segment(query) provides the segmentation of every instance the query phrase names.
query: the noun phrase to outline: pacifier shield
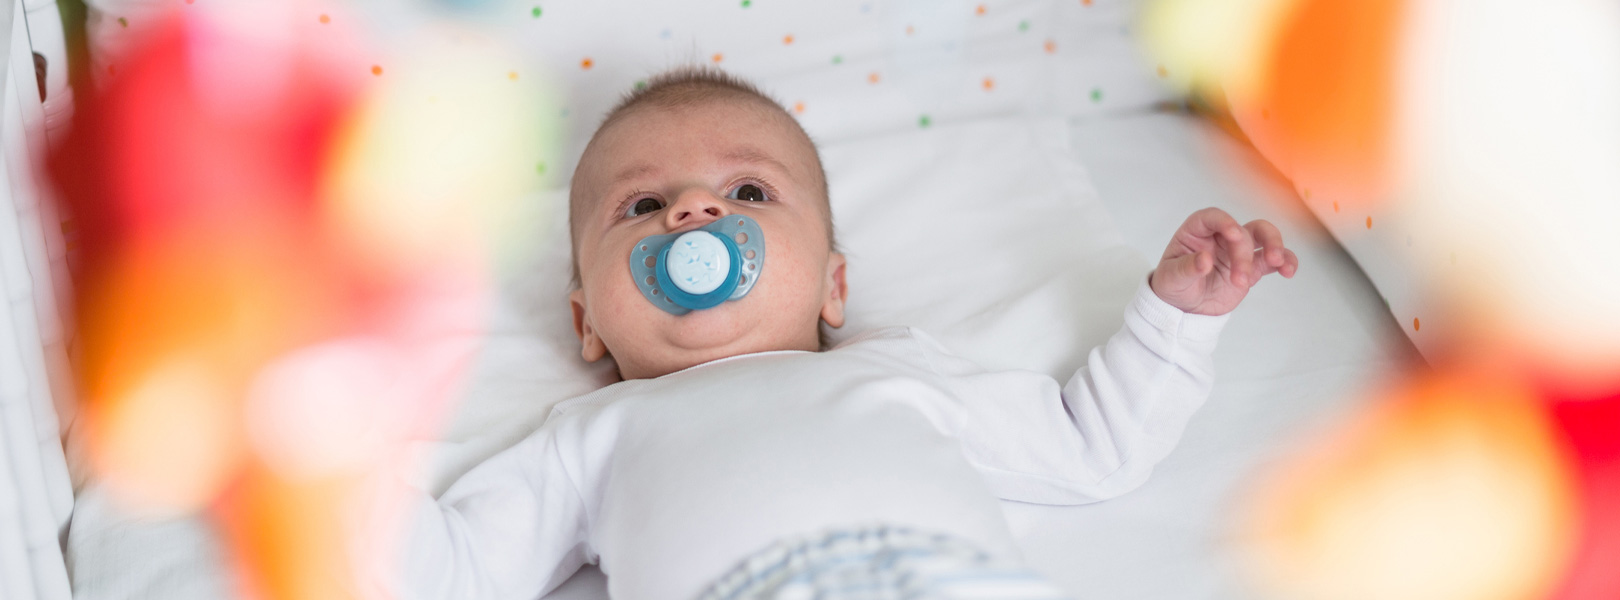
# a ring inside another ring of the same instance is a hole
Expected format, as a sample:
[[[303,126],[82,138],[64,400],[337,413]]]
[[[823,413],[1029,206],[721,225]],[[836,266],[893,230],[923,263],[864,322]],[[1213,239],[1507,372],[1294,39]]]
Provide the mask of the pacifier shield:
[[[687,232],[649,236],[639,241],[632,250],[630,264],[632,276],[642,295],[661,309],[678,316],[696,309],[712,308],[726,301],[740,299],[749,292],[763,271],[765,252],[764,236],[758,224],[750,218],[739,215],[729,215],[717,221]]]

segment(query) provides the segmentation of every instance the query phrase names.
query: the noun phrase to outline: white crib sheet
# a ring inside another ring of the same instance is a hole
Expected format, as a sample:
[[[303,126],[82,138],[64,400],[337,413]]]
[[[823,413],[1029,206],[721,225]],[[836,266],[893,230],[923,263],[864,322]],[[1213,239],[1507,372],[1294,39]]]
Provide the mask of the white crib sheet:
[[[1230,544],[1248,481],[1264,466],[1284,456],[1315,431],[1365,400],[1357,395],[1414,354],[1365,276],[1298,202],[1290,188],[1245,147],[1204,121],[1182,114],[1149,114],[1073,124],[1070,138],[1130,245],[1156,258],[1181,220],[1191,211],[1213,204],[1244,220],[1262,217],[1278,224],[1302,264],[1294,280],[1266,280],[1251,293],[1224,330],[1216,356],[1217,382],[1211,398],[1190,424],[1180,444],[1142,488],[1111,502],[1072,508],[1006,505],[1008,518],[1034,566],[1077,595],[1096,598],[1244,598],[1254,595],[1244,588]]]
[[[851,252],[852,314],[844,334],[902,320],[934,332],[960,352],[998,366],[1022,366],[1067,377],[1083,352],[1117,328],[1124,300],[1186,214],[1203,206],[1218,205],[1242,219],[1266,217],[1279,225],[1302,261],[1295,280],[1270,279],[1254,291],[1224,332],[1217,356],[1218,382],[1212,399],[1191,424],[1182,443],[1144,487],[1116,500],[1078,508],[1006,504],[1007,516],[1032,565],[1081,597],[1238,598],[1246,595],[1225,545],[1246,476],[1290,449],[1293,442],[1357,402],[1356,394],[1410,351],[1363,274],[1252,154],[1204,122],[1185,115],[1153,113],[1071,122],[1013,117],[903,134],[912,138],[850,140],[826,149],[843,244]],[[545,251],[511,283],[463,407],[443,440],[421,446],[435,461],[425,485],[440,491],[469,467],[540,425],[551,403],[598,386],[604,370],[580,363],[563,309],[554,300],[567,279],[561,220],[539,222],[551,236]],[[203,577],[222,568],[216,546],[193,528],[133,524],[112,513],[81,513],[72,530],[72,553],[81,566],[115,560],[122,568],[75,569],[75,593],[93,597],[203,597],[224,582],[182,582],[175,575]],[[896,283],[916,248],[888,244],[883,231],[898,232],[897,240],[932,239],[969,230],[988,231],[1026,259],[995,250],[964,264],[963,276],[1015,262],[996,293],[967,293],[953,301],[926,302],[924,296],[946,293],[937,274]],[[547,598],[605,598],[603,574],[589,567]],[[897,154],[895,146],[933,144]],[[893,153],[885,160],[868,157],[877,150]],[[944,219],[917,213],[928,205]],[[1042,335],[1042,325],[1063,333]]]
[[[1266,218],[1279,226],[1302,262],[1294,280],[1268,280],[1254,291],[1226,328],[1216,357],[1218,382],[1210,401],[1190,425],[1182,442],[1144,487],[1115,500],[1083,507],[1053,507],[1005,503],[1006,514],[1032,565],[1081,598],[1248,598],[1229,543],[1247,480],[1264,465],[1288,454],[1295,444],[1362,401],[1358,394],[1405,359],[1415,356],[1363,274],[1297,201],[1289,187],[1246,148],[1207,123],[1184,114],[1152,113],[1073,122],[1065,133],[1126,243],[1144,257],[1157,257],[1186,214],[1205,206],[1219,206],[1241,219]],[[605,597],[602,573],[588,568],[547,598],[580,599]]]

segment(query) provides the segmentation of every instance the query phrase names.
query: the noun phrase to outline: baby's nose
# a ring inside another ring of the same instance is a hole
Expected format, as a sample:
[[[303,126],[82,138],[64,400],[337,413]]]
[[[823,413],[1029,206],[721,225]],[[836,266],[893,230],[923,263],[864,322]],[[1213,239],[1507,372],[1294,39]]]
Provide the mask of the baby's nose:
[[[700,227],[724,217],[727,213],[725,201],[714,194],[702,189],[693,189],[680,194],[666,212],[666,226],[671,230],[686,228]]]

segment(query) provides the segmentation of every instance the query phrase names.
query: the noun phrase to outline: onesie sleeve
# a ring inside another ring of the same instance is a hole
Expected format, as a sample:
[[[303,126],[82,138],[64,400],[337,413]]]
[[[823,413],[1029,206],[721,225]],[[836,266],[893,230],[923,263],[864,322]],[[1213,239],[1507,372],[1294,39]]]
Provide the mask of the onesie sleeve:
[[[371,574],[387,597],[461,599],[501,598],[536,599],[557,587],[590,559],[586,545],[587,519],[585,504],[566,468],[553,427],[549,425],[471,470],[436,500],[414,488],[406,492],[403,509],[403,538],[394,550],[398,558],[385,573]]]
[[[1100,501],[1126,493],[1144,483],[1154,466],[1172,451],[1192,414],[1203,404],[1214,381],[1212,354],[1227,316],[1192,315],[1170,306],[1150,290],[1145,277],[1124,315],[1124,326],[1103,346],[1089,351],[1087,361],[1062,387],[1047,375],[1026,371],[986,372],[969,361],[951,356],[935,343],[928,359],[958,402],[957,436],[969,461],[975,465],[998,496],[1007,500],[1056,505],[1074,505]]]

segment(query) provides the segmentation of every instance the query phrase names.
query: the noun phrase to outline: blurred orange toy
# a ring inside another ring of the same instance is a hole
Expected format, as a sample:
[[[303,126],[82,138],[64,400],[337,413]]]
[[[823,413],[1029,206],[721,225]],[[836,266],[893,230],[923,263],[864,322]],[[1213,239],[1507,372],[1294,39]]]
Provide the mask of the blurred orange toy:
[[[1320,191],[1360,203],[1378,202],[1388,194],[1394,174],[1400,45],[1407,21],[1407,3],[1402,0],[1161,0],[1148,6],[1146,35],[1174,73],[1183,73],[1180,83],[1207,95],[1222,97],[1250,140],[1270,159],[1297,178],[1312,181]]]

